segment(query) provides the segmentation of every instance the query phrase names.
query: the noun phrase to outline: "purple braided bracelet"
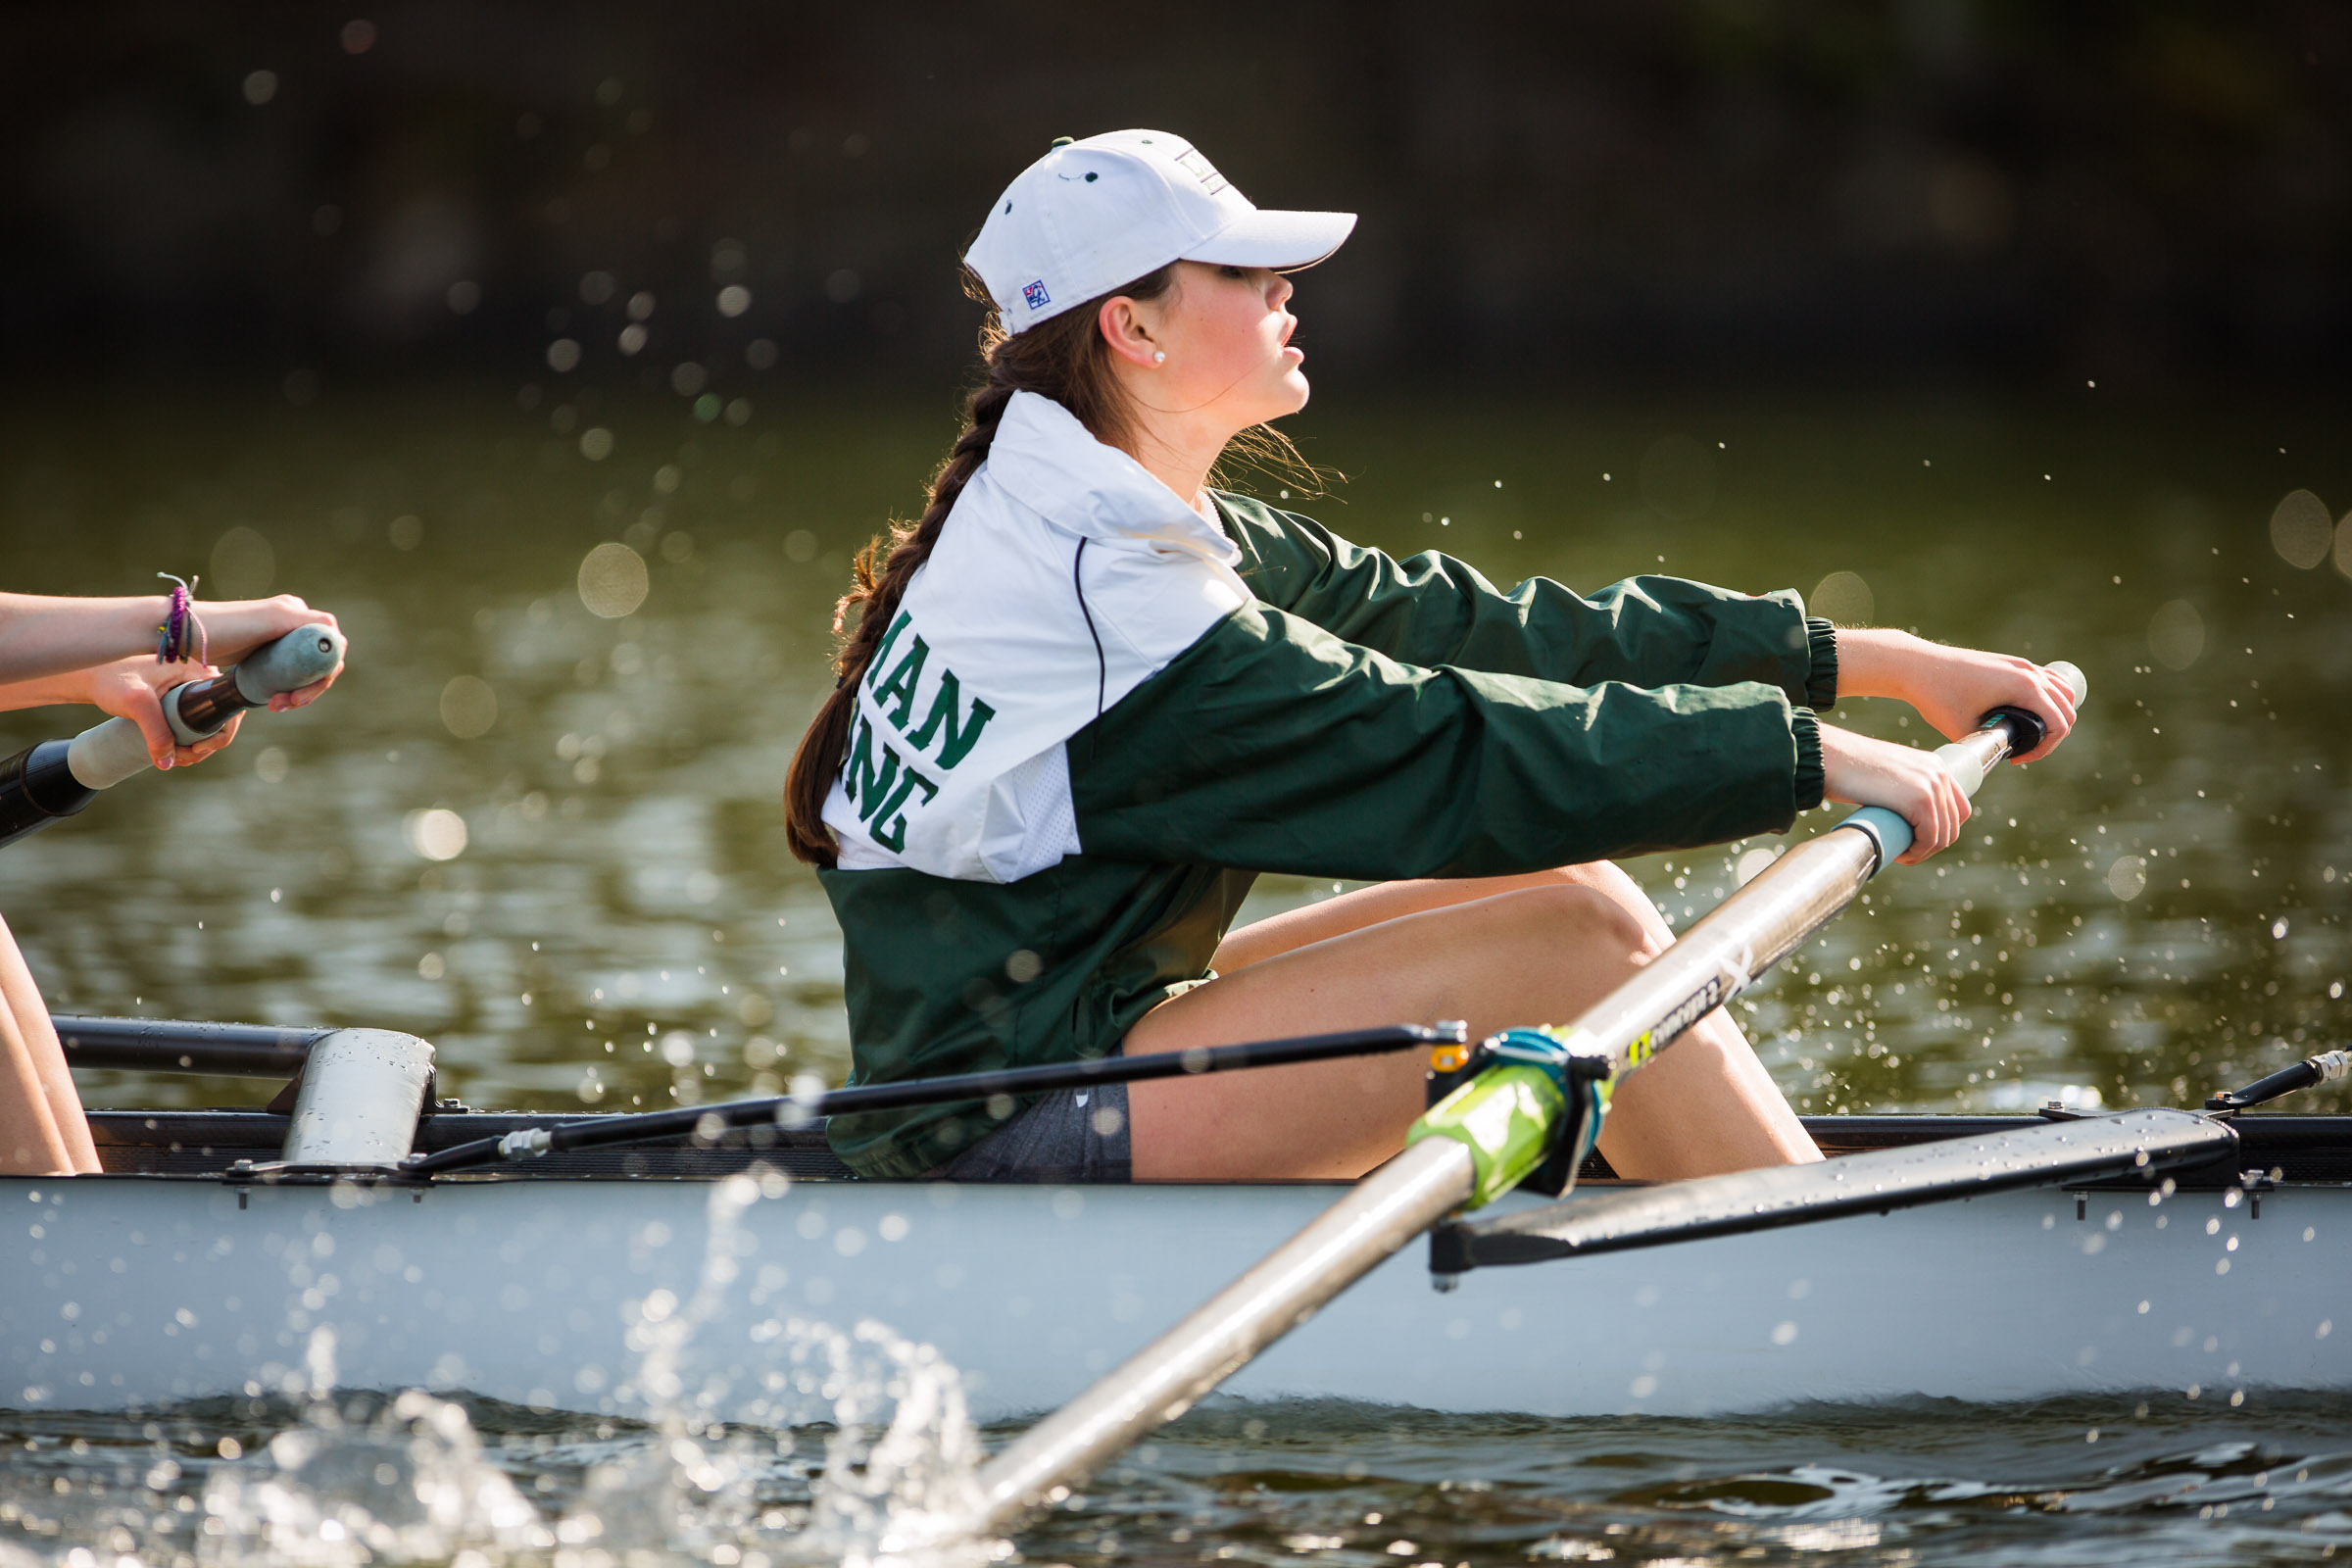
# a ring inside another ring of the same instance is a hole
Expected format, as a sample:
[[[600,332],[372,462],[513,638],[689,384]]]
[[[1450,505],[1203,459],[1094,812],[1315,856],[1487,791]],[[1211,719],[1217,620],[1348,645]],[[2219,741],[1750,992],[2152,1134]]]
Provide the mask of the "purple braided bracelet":
[[[170,573],[158,572],[158,577],[175,583],[171,595],[166,620],[158,627],[159,637],[156,658],[162,664],[188,662],[192,643],[196,662],[209,663],[209,637],[193,608],[191,583]]]

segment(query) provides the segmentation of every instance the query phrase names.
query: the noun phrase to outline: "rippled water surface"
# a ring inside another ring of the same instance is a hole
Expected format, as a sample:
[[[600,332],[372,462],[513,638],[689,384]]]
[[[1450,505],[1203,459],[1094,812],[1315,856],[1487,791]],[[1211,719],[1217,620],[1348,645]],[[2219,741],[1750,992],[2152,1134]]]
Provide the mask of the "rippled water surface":
[[[0,852],[0,903],[58,1010],[397,1027],[437,1042],[444,1089],[477,1104],[612,1108],[719,1098],[846,1070],[838,939],[812,877],[786,855],[776,794],[789,750],[824,684],[825,615],[851,551],[889,508],[906,512],[951,428],[925,408],[778,404],[735,428],[649,404],[531,410],[459,391],[277,408],[221,397],[15,414],[0,479],[0,559],[12,589],[136,592],[167,568],[231,592],[297,591],[337,612],[354,642],[346,682],[302,715],[255,717],[230,753],[185,775],[129,781],[80,818]],[[1505,583],[1539,570],[1590,587],[1643,568],[1814,594],[1825,612],[2082,663],[2094,693],[2077,740],[2050,763],[1989,782],[1963,851],[1887,881],[1753,998],[1747,1022],[1784,1088],[1811,1110],[2188,1102],[2345,1038],[2346,908],[2352,902],[2352,466],[2325,410],[2111,412],[2091,395],[2032,406],[1318,409],[1309,452],[1355,478],[1305,510],[1366,543],[1460,553]],[[1355,1407],[1222,1407],[1198,1416],[1022,1544],[1037,1560],[1614,1561],[2303,1561],[2352,1544],[2352,1424],[2335,1401],[2258,1396],[2237,1410],[2186,1402],[1807,1410],[1742,1421],[1450,1419]],[[257,1536],[254,1510],[370,1508],[370,1485],[414,1497],[420,1463],[472,1529],[382,1546],[377,1560],[539,1560],[605,1547],[561,1533],[610,1471],[726,1513],[664,1523],[643,1548],[721,1564],[785,1555],[822,1468],[825,1433],[698,1435],[734,1469],[705,1492],[671,1432],[587,1429],[508,1406],[340,1406],[334,1397],[116,1417],[0,1415],[15,1453],[0,1480],[0,1537],[44,1558],[365,1561],[320,1535]],[[1729,889],[1753,843],[1634,865],[1679,924]],[[252,1104],[275,1085],[90,1073],[94,1104]],[[283,1462],[368,1435],[388,1456],[312,1472]],[[1331,894],[1334,885],[1266,878],[1250,915]],[[14,746],[79,727],[76,714],[0,718]],[[1922,740],[1917,724],[1864,703],[1863,726]],[[2340,1086],[2295,1107],[2347,1109]]]

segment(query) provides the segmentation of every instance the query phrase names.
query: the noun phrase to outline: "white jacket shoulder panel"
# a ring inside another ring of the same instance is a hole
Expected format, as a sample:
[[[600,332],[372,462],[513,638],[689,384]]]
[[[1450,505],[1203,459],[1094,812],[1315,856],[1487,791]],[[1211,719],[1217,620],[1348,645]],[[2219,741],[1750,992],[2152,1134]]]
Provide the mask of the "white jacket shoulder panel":
[[[824,810],[846,870],[905,866],[956,879],[1012,882],[1079,851],[1064,742],[1251,598],[1234,569],[1239,548],[1127,455],[1099,442],[1053,401],[1018,392],[1006,407],[988,458],[957,499],[927,561],[916,571],[859,685],[850,746]]]

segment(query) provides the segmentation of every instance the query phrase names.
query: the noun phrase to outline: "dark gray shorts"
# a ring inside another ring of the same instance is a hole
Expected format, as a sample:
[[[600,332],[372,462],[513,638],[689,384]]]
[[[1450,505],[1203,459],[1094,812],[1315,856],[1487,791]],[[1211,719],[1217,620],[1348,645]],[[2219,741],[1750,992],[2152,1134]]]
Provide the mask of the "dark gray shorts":
[[[954,1181],[1054,1183],[1123,1183],[1133,1180],[1126,1085],[1114,1083],[1053,1093],[931,1174]]]

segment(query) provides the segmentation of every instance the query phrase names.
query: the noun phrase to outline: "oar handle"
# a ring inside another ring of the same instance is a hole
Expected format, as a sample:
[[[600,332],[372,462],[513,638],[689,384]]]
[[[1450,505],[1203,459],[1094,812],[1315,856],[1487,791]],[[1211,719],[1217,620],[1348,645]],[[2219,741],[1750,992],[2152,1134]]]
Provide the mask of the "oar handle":
[[[2030,753],[2040,745],[2048,732],[2040,716],[2024,708],[2005,706],[1985,713],[1978,732],[1938,749],[1935,756],[1967,797],[1972,798],[1987,776],[2007,757]],[[1908,821],[1887,807],[1865,807],[1843,819],[1838,825],[1862,830],[1878,845],[1878,860],[1874,875],[1907,852],[1916,837]],[[2077,665],[2062,660],[2045,667],[2065,681],[2078,705],[2087,697],[2086,677]]]
[[[165,716],[178,744],[191,745],[217,732],[239,711],[265,706],[271,697],[303,689],[333,671],[344,657],[345,639],[333,625],[318,623],[292,630],[256,650],[231,669],[204,680],[188,682],[168,691],[161,700]],[[75,780],[88,789],[106,789],[152,765],[146,743],[136,723],[125,717],[113,717],[83,732],[70,743],[67,763]]]

